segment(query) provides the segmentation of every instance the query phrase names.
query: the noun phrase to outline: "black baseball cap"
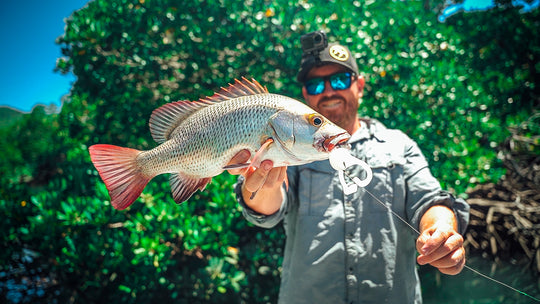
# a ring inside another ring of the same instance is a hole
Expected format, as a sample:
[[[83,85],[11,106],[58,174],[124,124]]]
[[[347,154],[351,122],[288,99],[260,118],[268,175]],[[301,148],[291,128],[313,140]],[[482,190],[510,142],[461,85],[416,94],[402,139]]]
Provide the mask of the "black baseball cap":
[[[329,44],[324,49],[317,53],[304,53],[302,57],[300,69],[297,76],[297,81],[304,83],[309,72],[313,67],[321,66],[326,64],[333,63],[341,65],[345,67],[355,74],[358,74],[358,67],[355,58],[347,47],[336,43]]]

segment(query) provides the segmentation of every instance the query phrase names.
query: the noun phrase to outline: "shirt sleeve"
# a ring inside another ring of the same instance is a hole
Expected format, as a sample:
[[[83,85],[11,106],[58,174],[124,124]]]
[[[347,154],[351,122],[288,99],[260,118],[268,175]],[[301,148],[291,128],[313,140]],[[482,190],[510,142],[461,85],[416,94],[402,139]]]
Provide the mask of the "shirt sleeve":
[[[286,212],[287,204],[287,196],[284,192],[284,200],[281,205],[280,209],[273,214],[269,215],[265,215],[257,212],[250,208],[245,202],[241,193],[241,188],[244,181],[244,176],[239,176],[236,184],[235,185],[235,192],[237,201],[242,207],[243,216],[251,223],[257,226],[265,228],[271,228],[277,225],[284,217]],[[281,191],[285,191],[281,186]]]
[[[442,190],[439,183],[429,170],[427,161],[416,143],[407,137],[405,148],[405,154],[406,162],[404,170],[407,190],[406,201],[408,216],[411,224],[418,229],[420,221],[425,212],[431,207],[435,205],[444,205],[452,209],[456,217],[458,224],[458,232],[463,235],[469,223],[469,206],[463,199],[455,197],[447,191]]]

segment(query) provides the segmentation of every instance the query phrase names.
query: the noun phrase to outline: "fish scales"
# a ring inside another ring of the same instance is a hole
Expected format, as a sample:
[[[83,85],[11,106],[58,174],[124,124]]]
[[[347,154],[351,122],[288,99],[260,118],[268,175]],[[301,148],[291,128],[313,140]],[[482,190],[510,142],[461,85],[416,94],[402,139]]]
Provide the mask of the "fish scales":
[[[146,162],[149,170],[164,173],[184,172],[194,177],[215,176],[222,172],[223,168],[232,157],[241,149],[247,149],[254,153],[264,141],[263,136],[269,117],[284,108],[285,104],[279,100],[279,96],[268,94],[263,97],[251,98],[238,98],[226,103],[221,103],[204,108],[195,113],[180,125],[171,135],[171,140],[150,151],[141,153],[140,157]],[[214,159],[217,161],[209,163],[207,159]]]
[[[89,149],[92,160],[105,183],[109,192],[113,206],[117,209],[123,209],[129,206],[140,194],[149,180],[160,174],[171,173],[171,186],[174,200],[178,203],[185,201],[197,190],[202,190],[211,179],[225,170],[229,162],[239,151],[246,149],[251,152],[250,162],[236,165],[236,167],[258,166],[263,159],[273,160],[274,166],[297,165],[328,158],[328,153],[334,146],[345,143],[350,135],[304,104],[291,98],[276,94],[271,94],[256,81],[243,78],[211,97],[194,102],[184,101],[164,105],[154,111],[150,120],[150,127],[153,138],[161,145],[147,151],[141,151],[109,145],[93,145]]]

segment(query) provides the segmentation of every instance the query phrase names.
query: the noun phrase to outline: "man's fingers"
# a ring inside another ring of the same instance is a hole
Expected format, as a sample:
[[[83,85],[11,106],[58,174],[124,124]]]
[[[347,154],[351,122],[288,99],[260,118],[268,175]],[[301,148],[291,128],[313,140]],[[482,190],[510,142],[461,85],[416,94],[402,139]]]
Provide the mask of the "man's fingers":
[[[451,236],[455,234],[455,232],[452,228],[448,226],[449,227],[440,227],[426,230],[421,234],[417,240],[417,250],[423,255],[429,255],[441,247]]]
[[[438,247],[432,250],[428,251],[420,252],[422,254],[418,257],[420,264],[424,264],[431,263],[444,257],[453,251],[463,246],[463,239],[461,235],[457,234],[453,234],[445,240],[439,243]]]
[[[430,264],[438,268],[441,267],[449,267],[453,266],[464,258],[464,251],[462,248],[463,244],[463,240],[462,236],[458,234],[455,234],[450,236],[447,240],[436,249],[428,254],[422,254],[418,256],[417,260],[420,265]],[[457,251],[458,255],[454,255]]]
[[[260,167],[256,169],[252,172],[246,172],[246,178],[244,182],[244,186],[246,190],[252,193],[258,191],[262,187],[266,180],[270,171],[272,170],[273,162],[266,160],[261,163]]]
[[[247,162],[250,158],[251,154],[248,149],[244,149],[239,152],[231,159],[227,165],[230,166],[230,165],[243,164]],[[246,170],[246,168],[242,168],[238,169],[231,169],[227,170],[230,174],[237,175],[243,174]]]
[[[430,265],[439,269],[442,273],[450,275],[454,275],[459,273],[463,268],[466,262],[466,260],[464,248],[461,247],[453,252],[444,257],[440,259],[430,263]]]
[[[459,247],[454,250],[441,257],[437,258],[432,258],[435,256],[418,256],[417,260],[418,260],[420,265],[429,264],[438,268],[445,268],[452,267],[460,263],[465,257],[464,247]]]
[[[266,181],[265,185],[271,187],[275,186],[276,183],[282,184],[286,176],[286,171],[287,167],[277,167],[269,171]]]
[[[463,253],[463,257],[456,265],[449,267],[437,267],[439,270],[441,272],[448,275],[455,275],[461,272],[465,265],[466,261],[466,259]]]

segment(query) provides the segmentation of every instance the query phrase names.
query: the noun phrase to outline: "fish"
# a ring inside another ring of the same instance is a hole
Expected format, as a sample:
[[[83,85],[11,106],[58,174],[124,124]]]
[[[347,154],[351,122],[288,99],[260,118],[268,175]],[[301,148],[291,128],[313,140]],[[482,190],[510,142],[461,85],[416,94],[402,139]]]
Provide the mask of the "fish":
[[[258,168],[262,160],[271,160],[275,167],[300,165],[329,158],[329,152],[336,147],[346,146],[351,135],[302,102],[284,95],[269,93],[268,89],[255,80],[243,77],[212,95],[195,101],[184,100],[165,104],[153,111],[149,120],[150,134],[159,145],[152,149],[146,151],[106,144],[96,144],[88,148],[91,160],[108,190],[112,206],[119,211],[130,206],[140,195],[151,179],[160,174],[170,174],[170,185],[174,201],[179,204],[189,199],[197,190],[203,191],[212,178],[220,174],[225,170],[236,168]],[[245,148],[252,154],[246,163],[229,165],[230,159]]]

